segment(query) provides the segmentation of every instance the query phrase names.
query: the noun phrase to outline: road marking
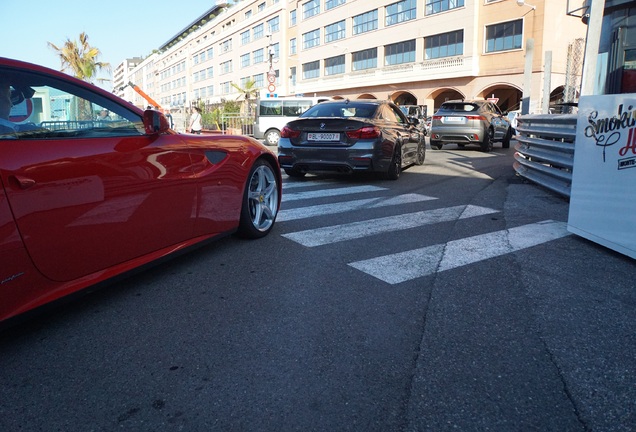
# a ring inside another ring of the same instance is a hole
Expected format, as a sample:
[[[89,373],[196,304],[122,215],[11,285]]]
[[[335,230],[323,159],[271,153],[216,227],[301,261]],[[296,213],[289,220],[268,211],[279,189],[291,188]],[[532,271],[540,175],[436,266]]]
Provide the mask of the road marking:
[[[462,205],[453,207],[424,211],[374,219],[357,222],[283,234],[283,236],[308,247],[312,247],[384,233],[407,229],[440,222],[450,221],[489,214],[498,212],[498,210],[470,205]]]
[[[290,193],[283,194],[282,198],[282,202],[292,201],[306,199],[326,197],[330,197],[367,192],[373,192],[385,190],[387,189],[385,188],[374,186],[368,186],[359,186],[340,188],[325,189],[313,191]]]
[[[534,246],[563,237],[570,235],[564,222],[549,220],[500,231],[466,238],[423,248],[350,263],[349,265],[361,271],[390,284],[395,284],[481,261]]]
[[[276,221],[279,222],[295,220],[318,216],[342,213],[365,208],[376,208],[434,200],[438,198],[417,194],[405,194],[394,197],[386,198],[377,198],[363,199],[339,203],[328,204],[311,206],[286,210],[281,210],[278,214]]]
[[[335,180],[317,180],[311,181],[305,181],[283,182],[282,185],[283,189],[291,189],[295,188],[304,187],[323,186],[338,183],[342,183]]]

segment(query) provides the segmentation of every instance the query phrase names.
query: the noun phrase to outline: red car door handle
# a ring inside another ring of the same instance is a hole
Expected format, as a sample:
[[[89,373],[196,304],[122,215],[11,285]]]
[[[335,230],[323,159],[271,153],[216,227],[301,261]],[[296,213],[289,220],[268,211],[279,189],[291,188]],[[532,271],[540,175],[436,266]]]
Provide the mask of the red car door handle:
[[[18,186],[22,189],[27,189],[35,185],[35,180],[25,177],[17,175],[13,175],[15,176],[11,176],[17,181]]]

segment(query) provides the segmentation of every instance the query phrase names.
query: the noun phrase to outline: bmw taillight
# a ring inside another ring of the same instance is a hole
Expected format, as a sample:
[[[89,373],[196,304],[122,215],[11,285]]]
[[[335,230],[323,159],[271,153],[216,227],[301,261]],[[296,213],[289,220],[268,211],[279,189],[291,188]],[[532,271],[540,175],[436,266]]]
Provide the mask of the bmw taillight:
[[[301,132],[297,130],[291,128],[286,125],[282,129],[280,134],[281,138],[297,138],[300,136]]]
[[[381,131],[379,127],[373,126],[368,126],[355,130],[346,132],[347,137],[353,139],[373,139],[377,138],[381,136]]]

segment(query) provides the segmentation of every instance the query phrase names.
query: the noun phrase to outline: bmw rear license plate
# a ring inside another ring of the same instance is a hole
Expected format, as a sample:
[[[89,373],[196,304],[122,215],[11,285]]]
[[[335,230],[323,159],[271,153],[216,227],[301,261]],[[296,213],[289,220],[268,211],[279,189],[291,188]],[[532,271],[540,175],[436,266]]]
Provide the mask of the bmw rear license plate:
[[[326,133],[322,132],[320,133],[308,133],[307,139],[310,141],[339,141],[340,139],[340,134],[338,133]]]

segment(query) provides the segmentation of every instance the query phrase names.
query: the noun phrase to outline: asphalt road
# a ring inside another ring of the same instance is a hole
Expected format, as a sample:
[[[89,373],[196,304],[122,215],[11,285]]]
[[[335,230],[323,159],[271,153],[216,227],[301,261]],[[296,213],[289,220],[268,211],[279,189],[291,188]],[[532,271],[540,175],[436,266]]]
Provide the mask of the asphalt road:
[[[227,238],[87,296],[0,334],[0,431],[471,431],[628,431],[636,429],[636,264],[633,260],[566,232],[568,201],[516,177],[512,168],[513,149],[496,148],[492,154],[449,146],[440,151],[428,150],[425,166],[410,168],[395,183],[368,177],[311,176],[299,181],[285,178],[283,210],[271,236],[254,242]]]

